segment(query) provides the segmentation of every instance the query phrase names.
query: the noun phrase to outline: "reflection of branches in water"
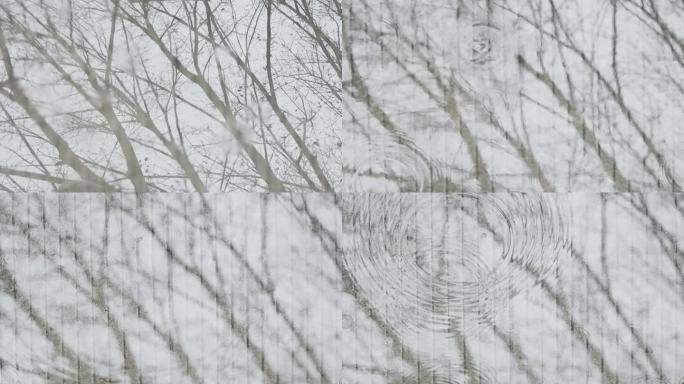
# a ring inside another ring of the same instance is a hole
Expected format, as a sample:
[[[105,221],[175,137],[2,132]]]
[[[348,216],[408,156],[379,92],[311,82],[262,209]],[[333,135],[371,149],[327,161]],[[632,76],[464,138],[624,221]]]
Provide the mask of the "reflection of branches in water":
[[[358,5],[351,5],[342,39],[350,41],[345,58],[352,68],[349,94],[360,101],[375,100],[365,108],[351,108],[355,120],[364,122],[361,127],[349,126],[348,130],[364,134],[386,127],[388,121],[403,129],[403,134],[442,162],[472,169],[471,176],[477,179],[479,191],[534,189],[549,191],[582,189],[600,191],[610,182],[609,190],[626,191],[657,189],[679,191],[676,151],[670,144],[671,137],[679,137],[677,121],[681,118],[682,106],[676,102],[682,96],[682,38],[679,34],[681,7],[671,0],[661,0],[644,3],[614,1],[608,6],[577,1],[555,2],[532,1],[525,6],[496,1],[423,4],[408,0],[392,2],[365,0]],[[403,116],[429,110],[427,119],[448,123],[459,135],[442,133],[444,123],[437,129],[413,128]],[[427,137],[442,137],[454,143],[450,148],[465,147],[467,157],[457,150],[445,152]],[[576,148],[592,152],[590,157],[577,159]],[[566,172],[556,162],[562,158],[567,164],[567,180],[559,176]],[[605,12],[611,15],[607,18],[575,16]],[[656,133],[645,128],[655,124],[660,128]],[[631,49],[637,37],[641,38],[638,49]],[[545,151],[549,142],[555,143],[551,152]],[[370,152],[382,150],[381,142]],[[506,178],[513,168],[519,173]],[[530,187],[528,178],[539,183]],[[596,52],[609,52],[608,58]]]
[[[455,329],[478,328],[478,324],[491,324],[503,300],[513,297],[540,279],[544,279],[553,269],[566,243],[563,220],[558,211],[544,199],[537,196],[485,195],[435,195],[350,195],[344,202],[344,221],[351,238],[344,257],[345,267],[367,297],[372,297],[379,309],[385,307],[384,303],[390,303],[388,316],[395,326],[409,332],[425,330],[450,334]],[[537,274],[532,280],[522,268],[534,270]]]
[[[450,159],[479,181],[476,190],[531,188],[526,180],[523,187],[514,184],[521,179],[535,179],[543,191],[587,189],[629,191],[649,189],[679,191],[676,156],[672,156],[682,109],[664,95],[681,95],[681,34],[676,33],[682,8],[673,1],[617,2],[598,6],[595,14],[611,17],[575,17],[592,11],[591,4],[579,2],[531,2],[525,6],[486,1],[486,11],[463,3],[428,5],[412,1],[387,2],[370,0],[351,5],[343,35],[347,50],[345,58],[351,67],[348,93],[360,103],[354,107],[351,130],[363,137],[402,128],[402,137],[434,158],[444,180],[454,177],[447,167]],[[567,279],[555,284],[532,269],[520,268],[541,285],[543,309],[554,311],[567,336],[587,354],[587,374],[599,373],[606,382],[626,381],[635,375],[623,369],[626,363],[646,381],[669,382],[668,352],[673,345],[654,336],[657,321],[649,312],[654,307],[672,317],[681,309],[684,285],[679,224],[684,213],[675,196],[648,201],[640,195],[607,198],[619,219],[601,225],[600,256],[596,258],[590,243],[573,242],[567,249],[570,256],[557,274]],[[348,227],[356,228],[351,255],[357,254],[347,267],[352,277],[374,269],[354,282],[375,303],[389,324],[405,330],[407,321],[433,329],[434,313],[444,313],[444,305],[419,305],[441,300],[443,279],[454,280],[440,255],[448,254],[440,237],[447,224],[435,225],[443,204],[428,205],[425,215],[416,214],[408,204],[394,210],[366,208],[361,219],[349,215]],[[530,382],[542,382],[546,363],[526,357],[536,352],[523,337],[496,328],[492,329]],[[394,181],[400,191],[414,191],[413,183],[429,184],[424,190],[464,191],[470,189],[452,182],[442,183],[456,188],[440,188],[421,167],[405,166],[381,177]],[[381,140],[361,158],[411,159],[409,150],[400,146],[390,152]],[[462,261],[460,274],[478,281],[490,271],[481,264]],[[452,153],[443,153],[433,140],[443,137],[456,143],[449,148],[469,147],[465,160]],[[643,293],[633,291],[636,286],[664,299],[637,307],[631,300]],[[504,179],[500,170],[512,167],[507,158],[526,168],[519,177]],[[435,123],[415,128],[403,117],[414,112]],[[560,135],[569,137],[570,147],[554,144],[550,153],[544,149]],[[623,253],[622,243],[636,235],[642,242]],[[452,53],[464,47],[470,51],[466,65]],[[354,190],[373,190],[374,184],[358,179]],[[586,281],[586,294],[577,292],[574,279]],[[460,128],[459,136],[441,133],[445,126]],[[405,289],[411,304],[401,308],[401,292]],[[471,245],[464,241],[459,254],[472,254]],[[350,173],[351,184],[366,173]],[[597,326],[590,317],[598,314],[604,324]],[[440,17],[455,11],[450,24]],[[514,36],[535,44],[515,44]],[[454,42],[451,36],[467,36],[465,41]],[[606,216],[606,201],[602,200],[602,221]],[[560,173],[556,161],[567,159]],[[496,227],[482,226],[496,237]],[[421,319],[416,307],[431,315]],[[607,343],[604,331],[616,337]],[[637,263],[623,265],[625,256]],[[578,295],[587,308],[576,304]],[[568,169],[567,181],[559,176]],[[411,99],[401,98],[410,89]],[[643,42],[634,50],[633,40]],[[658,126],[658,133],[644,128]],[[365,142],[357,148],[363,153]]]
[[[586,374],[612,383],[638,376],[671,381],[677,372],[663,365],[664,356],[652,331],[653,316],[644,321],[640,307],[629,303],[662,288],[681,293],[681,285],[669,285],[676,271],[666,269],[680,239],[672,215],[676,199],[630,199],[620,195],[605,195],[606,211],[624,224],[605,233],[604,257],[593,253],[575,236],[569,245],[567,227],[572,223],[573,235],[585,226],[573,208],[573,222],[568,221],[564,201],[553,195],[515,194],[471,195],[311,195],[231,196],[229,207],[214,196],[174,196],[82,195],[2,197],[2,220],[1,331],[17,344],[0,354],[18,377],[82,378],[95,376],[128,382],[135,376],[147,382],[160,371],[159,363],[146,358],[145,350],[156,350],[178,376],[189,382],[214,382],[214,361],[197,347],[215,337],[222,341],[205,345],[217,357],[240,351],[241,358],[221,373],[256,381],[281,380],[332,382],[351,377],[382,377],[386,381],[424,382],[430,376],[451,382],[506,382],[506,373],[536,384],[547,379],[551,355],[569,347],[587,358],[573,365],[558,364],[560,370],[587,369]],[[314,319],[332,316],[309,304],[291,304],[313,286],[317,300],[342,306],[339,321],[329,321],[331,334],[311,330]],[[614,257],[616,242],[630,229],[651,238],[627,260]],[[73,337],[74,327],[84,328],[80,335],[106,342],[106,347],[93,350]],[[483,351],[508,354],[515,373],[495,364]],[[544,317],[518,322],[526,302],[533,303]],[[306,246],[307,257],[282,260],[283,249]],[[327,340],[340,339],[339,359],[331,362]],[[545,344],[542,355],[534,343],[554,330],[557,343]],[[620,268],[638,269],[642,258],[652,269],[631,277]],[[500,294],[485,295],[503,274],[508,276]],[[598,196],[572,200],[574,205],[599,206]],[[260,207],[243,218],[235,214],[242,205]],[[638,285],[641,292],[625,294],[626,286]],[[558,260],[546,259],[550,250],[558,248]],[[679,312],[682,304],[674,301],[669,313]],[[602,270],[607,268],[610,284],[606,283]],[[407,297],[398,290],[413,287]],[[524,233],[540,234],[526,240]],[[633,372],[623,370],[628,363]]]
[[[147,290],[167,287],[168,293],[154,293],[168,296],[171,304],[182,296],[201,312],[214,313],[218,323],[212,322],[212,328],[219,325],[233,333],[253,359],[253,365],[260,369],[265,381],[282,382],[286,374],[275,363],[282,354],[291,357],[298,373],[287,371],[288,376],[295,377],[301,374],[323,383],[330,383],[328,370],[302,324],[275,295],[273,286],[267,284],[242,253],[225,238],[223,229],[212,227],[220,216],[211,214],[212,208],[201,208],[205,213],[198,221],[185,214],[169,200],[161,199],[162,205],[153,204],[153,199],[104,198],[102,194],[95,201],[104,211],[110,222],[118,218],[124,222],[150,234],[152,249],[158,250],[149,255],[157,270],[146,271],[138,256],[131,259],[123,247],[121,257],[108,257],[107,243],[112,246],[112,235],[104,236],[99,244],[97,230],[85,236],[82,228],[61,214],[58,223],[40,199],[30,199],[32,214],[24,219],[11,213],[12,221],[3,224],[23,228],[29,242],[28,249],[40,249],[42,236],[59,237],[59,250],[70,254],[71,260],[47,252],[43,259],[62,281],[73,286],[86,303],[76,304],[77,311],[86,309],[88,301],[98,311],[92,321],[91,327],[105,326],[119,341],[120,355],[123,359],[123,370],[132,382],[146,382],[151,375],[157,375],[158,369],[140,355],[141,341],[145,346],[148,341],[138,339],[136,323],[145,324],[155,336],[148,347],[166,349],[170,356],[175,356],[177,371],[197,383],[207,380],[206,362],[197,352],[197,343],[188,343],[187,334],[191,329],[170,324],[158,317],[160,302],[151,306],[144,297],[151,293]],[[177,224],[185,225],[186,231],[194,231],[222,247],[219,255],[198,264],[193,253],[182,254],[155,213],[159,209],[161,214]],[[256,307],[247,309],[252,315],[238,312],[239,291],[232,290],[229,276],[222,276],[237,269],[226,262],[232,259],[238,261],[249,280],[256,282],[259,293],[251,300]],[[100,353],[69,349],[70,339],[66,343],[54,338],[55,348],[74,361],[84,353]],[[34,309],[31,313],[39,328],[63,330],[64,325],[54,326],[55,317],[44,319]],[[258,327],[253,328],[240,318],[262,318],[261,335]],[[12,273],[5,265],[3,256],[3,280],[8,282],[2,287],[17,285],[9,280]],[[77,208],[68,204],[69,200],[62,197],[56,200],[61,205],[67,203],[62,213],[70,214]],[[279,328],[274,346],[261,338],[275,331],[271,326]],[[90,376],[87,364],[74,363],[81,375]],[[11,291],[29,313],[30,303],[19,294]],[[134,279],[147,282],[142,290],[129,286]],[[45,221],[38,229],[31,222],[41,215]],[[166,280],[157,267],[166,265],[169,270]],[[92,204],[92,200],[85,195],[75,200]],[[13,207],[16,211],[23,203],[12,200]],[[98,374],[106,367],[99,365],[92,370]],[[63,232],[73,224],[73,236]],[[188,284],[197,284],[200,290],[188,289]],[[131,273],[132,280],[120,278]],[[290,336],[294,336],[294,343],[286,341]],[[45,233],[33,233],[41,227]],[[207,269],[207,261],[215,267]],[[122,247],[128,242],[122,237]],[[14,264],[14,270],[22,266]],[[273,322],[264,319],[268,315]],[[11,249],[14,254],[21,250]]]
[[[440,243],[444,225],[435,225],[435,221],[444,220],[446,215],[434,212],[442,212],[446,199],[442,196],[423,196],[419,195],[393,196],[370,194],[366,195],[346,195],[339,198],[342,211],[346,214],[345,228],[352,229],[350,236],[357,250],[367,248],[365,259],[359,259],[359,265],[343,266],[349,272],[356,290],[355,296],[372,298],[368,304],[374,307],[386,325],[398,331],[399,338],[407,342],[412,339],[404,334],[406,319],[415,320],[415,313],[393,309],[398,302],[396,290],[405,288],[410,285],[392,281],[392,277],[405,270],[405,263],[398,263],[390,257],[374,263],[379,254],[388,255],[394,250],[396,255],[404,255],[428,276],[431,272],[448,273],[441,269],[425,271],[424,266],[440,264],[440,257],[421,258],[414,256],[427,249],[433,249],[437,254],[444,246]],[[524,273],[539,284],[547,302],[551,304],[549,311],[556,311],[569,337],[587,353],[588,361],[607,382],[624,381],[630,374],[622,370],[622,359],[626,358],[637,371],[653,380],[667,380],[661,361],[662,357],[653,347],[654,340],[644,333],[628,304],[629,296],[617,295],[615,285],[607,286],[592,264],[592,254],[584,252],[579,244],[566,244],[567,256],[563,261],[563,269],[572,268],[584,275],[594,294],[583,298],[587,304],[596,309],[606,321],[617,316],[614,330],[606,323],[595,334],[588,330],[593,326],[583,321],[581,316],[582,308],[577,306],[576,299],[564,292],[569,288],[563,285],[556,286],[549,280],[541,278],[538,272],[531,268],[524,268]],[[484,334],[491,332],[505,347],[529,382],[539,382],[539,356],[532,359],[528,356],[527,341],[516,338],[515,329],[507,330],[495,327],[483,330]],[[477,210],[471,209],[469,213],[473,221],[482,225],[483,230],[496,234],[497,230],[486,218],[480,217],[478,222]],[[381,268],[371,278],[359,280],[354,274],[369,266]],[[597,341],[596,337],[606,331],[617,334],[614,346],[605,347],[605,335]],[[423,204],[426,214],[421,216],[408,208],[420,206],[421,201],[433,201],[433,204]],[[468,331],[462,340],[482,340],[480,336],[476,337]],[[622,274],[611,273],[613,284],[623,279]],[[383,296],[396,295],[389,299],[390,306],[382,306]],[[608,357],[616,347],[623,358]],[[367,291],[369,284],[375,284],[378,288],[369,295]],[[383,232],[375,236],[364,236],[358,233],[369,233],[373,231]],[[430,276],[438,285],[440,276]],[[432,243],[431,247],[416,238],[424,236],[422,241]],[[428,320],[419,324],[424,326],[431,324]],[[617,365],[611,365],[612,360],[617,359]],[[403,347],[412,348],[410,342]],[[401,238],[408,233],[410,238]],[[385,280],[385,275],[390,275],[389,280]],[[388,213],[393,206],[395,212]],[[361,215],[363,220],[353,217]],[[632,224],[641,225],[638,220]],[[391,317],[399,314],[403,315],[396,318]],[[461,362],[453,367],[463,366]],[[440,306],[424,309],[432,310]],[[428,357],[426,363],[433,360]],[[644,282],[649,285],[649,278]],[[350,208],[357,210],[354,214]],[[405,206],[401,205],[402,198]]]

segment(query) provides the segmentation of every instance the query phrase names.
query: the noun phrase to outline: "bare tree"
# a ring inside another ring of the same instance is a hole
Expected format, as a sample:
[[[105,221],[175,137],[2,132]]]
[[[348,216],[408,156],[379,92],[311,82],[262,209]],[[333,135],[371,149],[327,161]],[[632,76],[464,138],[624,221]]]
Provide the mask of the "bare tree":
[[[0,315],[0,382],[93,383],[542,383],[547,382],[680,383],[684,374],[680,363],[684,300],[684,252],[682,248],[680,125],[684,110],[684,8],[677,0],[530,1],[302,0],[67,0],[60,2],[27,0],[0,4]],[[226,191],[326,193],[206,194]],[[153,194],[177,191],[201,192],[190,194]]]
[[[336,11],[327,1],[304,1],[295,5],[270,1],[214,2],[207,1],[137,2],[103,0],[98,2],[69,1],[58,5],[36,0],[1,6],[3,69],[2,93],[6,101],[4,126],[3,173],[7,189],[56,189],[66,191],[133,190],[137,192],[174,190],[213,191],[243,190],[276,192],[288,190],[331,191],[339,178],[337,158],[329,155],[340,145],[335,127],[340,116],[339,99],[340,59],[335,27],[338,22]],[[61,187],[63,179],[81,183]]]

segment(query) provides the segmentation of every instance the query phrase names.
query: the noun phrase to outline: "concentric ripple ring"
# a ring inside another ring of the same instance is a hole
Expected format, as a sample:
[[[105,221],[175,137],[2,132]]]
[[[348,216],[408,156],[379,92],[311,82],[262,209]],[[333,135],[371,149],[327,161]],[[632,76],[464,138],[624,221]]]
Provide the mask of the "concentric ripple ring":
[[[563,212],[555,197],[541,194],[507,193],[477,194],[404,194],[350,194],[342,197],[343,222],[346,236],[342,258],[359,294],[363,294],[396,331],[428,331],[449,334],[493,324],[495,315],[513,297],[546,278],[555,269],[559,256],[567,251],[567,235]]]

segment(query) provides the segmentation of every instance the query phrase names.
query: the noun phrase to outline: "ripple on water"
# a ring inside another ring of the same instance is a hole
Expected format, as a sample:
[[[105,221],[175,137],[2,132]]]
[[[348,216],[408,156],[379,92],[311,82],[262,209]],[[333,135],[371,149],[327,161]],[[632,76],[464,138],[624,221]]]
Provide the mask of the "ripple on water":
[[[497,312],[507,305],[509,299],[546,278],[554,269],[560,254],[567,251],[567,233],[561,210],[554,197],[541,194],[504,193],[497,194],[356,194],[343,197],[344,224],[347,236],[342,260],[357,288],[384,317],[397,332],[438,332],[453,336],[455,332],[479,330],[484,325],[494,325]]]
[[[433,160],[426,154],[410,139],[402,135],[396,136],[377,134],[368,139],[368,151],[359,151],[354,153],[354,164],[350,180],[345,188],[352,191],[369,191],[368,178],[387,181],[395,184],[399,191],[430,191],[434,184],[439,183],[443,179],[440,169],[433,164]]]
[[[407,373],[395,372],[388,382],[391,384],[399,383],[406,384],[417,384],[421,383],[440,384],[455,384],[466,383],[493,384],[497,383],[492,373],[474,366],[469,367],[467,370],[460,366],[444,362],[437,361],[427,365],[420,365],[419,369],[414,369]]]

